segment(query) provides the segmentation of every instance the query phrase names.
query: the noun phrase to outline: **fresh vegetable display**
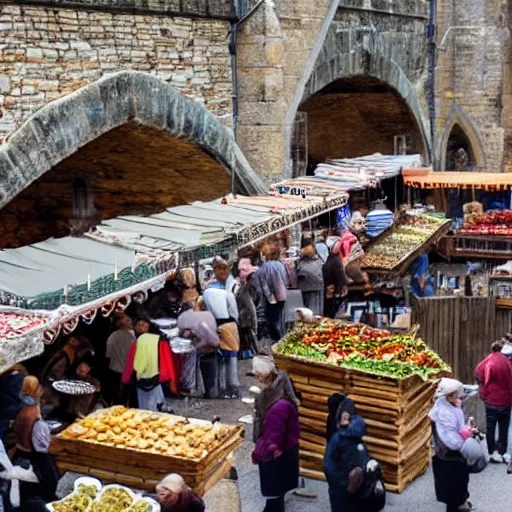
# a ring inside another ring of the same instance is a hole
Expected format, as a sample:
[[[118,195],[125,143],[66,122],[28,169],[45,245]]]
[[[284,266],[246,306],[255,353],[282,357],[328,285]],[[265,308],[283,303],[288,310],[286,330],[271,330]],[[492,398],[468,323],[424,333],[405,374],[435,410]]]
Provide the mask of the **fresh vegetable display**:
[[[330,319],[322,319],[318,324],[298,324],[297,328],[286,335],[276,349],[278,353],[299,356],[328,363],[357,369],[386,376],[403,378],[416,374],[425,379],[441,372],[451,372],[451,368],[420,339],[411,334],[394,334],[386,330],[373,328],[363,324],[346,324]]]
[[[459,230],[459,233],[486,236],[512,236],[512,210],[502,210],[500,211],[490,211],[478,214],[474,214],[467,217],[463,229]]]
[[[389,232],[385,234],[368,248],[362,263],[362,268],[374,268],[391,269],[400,262],[401,259],[418,249],[430,236],[434,234],[445,221],[436,217],[427,215],[407,215],[403,224],[396,226]]]

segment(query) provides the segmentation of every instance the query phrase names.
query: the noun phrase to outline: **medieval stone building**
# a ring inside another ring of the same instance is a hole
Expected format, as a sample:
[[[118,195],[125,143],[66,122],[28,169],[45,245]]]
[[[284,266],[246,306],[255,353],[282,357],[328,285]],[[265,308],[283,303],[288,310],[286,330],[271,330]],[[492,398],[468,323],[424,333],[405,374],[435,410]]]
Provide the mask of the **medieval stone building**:
[[[373,153],[418,152],[438,169],[511,170],[510,2],[500,0],[13,0],[0,3],[0,248],[18,246],[83,230],[102,219],[127,214],[155,213],[167,207],[196,200],[209,200],[233,190],[248,193],[264,192],[268,182],[310,170],[318,161]]]

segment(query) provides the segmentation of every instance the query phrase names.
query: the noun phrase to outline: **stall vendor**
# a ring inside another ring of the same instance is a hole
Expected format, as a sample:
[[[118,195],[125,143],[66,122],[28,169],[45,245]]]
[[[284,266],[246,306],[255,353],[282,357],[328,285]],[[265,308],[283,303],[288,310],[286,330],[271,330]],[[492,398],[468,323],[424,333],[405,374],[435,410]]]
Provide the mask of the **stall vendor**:
[[[79,361],[72,379],[87,382],[93,386],[96,391],[90,394],[71,396],[67,397],[61,401],[61,406],[70,420],[74,421],[77,417],[82,418],[94,411],[101,388],[100,381],[90,374],[94,366],[94,358],[89,352]]]
[[[348,278],[355,284],[365,284],[369,287],[369,280],[367,274],[361,271],[361,262],[364,257],[364,251],[358,237],[364,233],[365,229],[365,219],[359,211],[355,211],[352,215],[348,228],[336,243],[332,249],[333,254],[339,254],[345,267],[345,272]]]
[[[430,297],[434,295],[434,289],[429,270],[429,258],[428,253],[423,253],[412,263],[410,268],[411,278],[411,293],[419,297]]]
[[[50,358],[41,373],[41,383],[43,387],[43,397],[42,401],[47,404],[58,406],[60,401],[59,395],[52,387],[53,382],[65,379],[73,374],[76,367],[76,362],[80,359],[87,353],[93,354],[94,352],[92,345],[86,338],[75,336],[70,336],[65,345],[54,354]]]

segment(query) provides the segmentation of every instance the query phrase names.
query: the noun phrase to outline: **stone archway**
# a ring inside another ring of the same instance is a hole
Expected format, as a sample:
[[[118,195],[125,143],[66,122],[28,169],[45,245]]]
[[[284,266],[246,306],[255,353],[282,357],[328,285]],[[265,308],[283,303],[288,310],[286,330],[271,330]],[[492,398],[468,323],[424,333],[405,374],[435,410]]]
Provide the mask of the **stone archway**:
[[[0,209],[29,185],[82,148],[109,132],[129,123],[154,130],[183,142],[190,143],[224,168],[227,174],[236,173],[238,191],[250,194],[266,192],[266,185],[250,166],[227,128],[201,105],[183,96],[180,92],[153,76],[141,72],[123,71],[105,77],[41,108],[32,116],[0,146]]]
[[[309,169],[310,173],[318,163],[331,159],[359,157],[375,153],[392,154],[397,148],[408,153],[420,153],[427,157],[428,151],[422,132],[410,107],[398,91],[386,83],[366,74],[335,80],[311,95],[299,108],[307,117],[308,151]]]
[[[231,190],[231,179],[225,168],[201,149],[189,142],[156,129],[133,122],[129,122],[113,129],[90,142],[63,160],[23,190],[0,211],[0,248],[15,247],[32,244],[50,237],[61,237],[70,234],[79,235],[103,220],[129,215],[147,215],[162,212],[169,207],[191,203],[196,200],[210,201],[222,196]]]
[[[343,80],[350,80],[357,77],[366,77],[371,80],[375,79],[388,86],[396,92],[407,106],[413,118],[420,136],[422,148],[420,152],[423,156],[426,164],[430,161],[431,143],[426,134],[430,133],[429,128],[430,124],[424,113],[419,97],[415,88],[397,63],[390,59],[366,50],[362,47],[357,47],[351,54],[348,60],[344,54],[337,55],[325,60],[314,69],[303,91],[302,103],[306,102],[311,97],[335,82]]]
[[[454,132],[461,131],[461,136],[468,147],[467,152],[472,164],[472,168],[476,170],[486,170],[486,164],[485,154],[481,140],[478,133],[473,124],[463,109],[454,103],[451,108],[440,139],[439,140],[437,150],[437,159],[436,166],[439,170],[443,171],[451,169],[447,158],[447,154],[450,149],[450,140],[453,136]]]

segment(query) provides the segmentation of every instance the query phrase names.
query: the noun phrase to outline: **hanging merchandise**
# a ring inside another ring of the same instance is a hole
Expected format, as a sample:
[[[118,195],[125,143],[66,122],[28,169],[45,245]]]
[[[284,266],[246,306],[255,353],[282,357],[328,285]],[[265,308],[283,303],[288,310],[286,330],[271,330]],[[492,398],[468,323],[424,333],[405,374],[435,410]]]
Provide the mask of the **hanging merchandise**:
[[[347,204],[340,208],[336,212],[336,220],[338,228],[341,232],[345,231],[347,229],[350,222],[351,215],[351,211],[349,205]]]

